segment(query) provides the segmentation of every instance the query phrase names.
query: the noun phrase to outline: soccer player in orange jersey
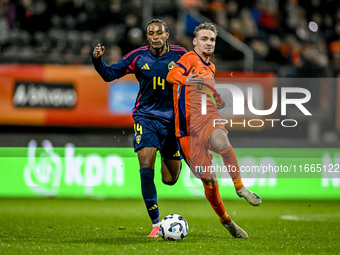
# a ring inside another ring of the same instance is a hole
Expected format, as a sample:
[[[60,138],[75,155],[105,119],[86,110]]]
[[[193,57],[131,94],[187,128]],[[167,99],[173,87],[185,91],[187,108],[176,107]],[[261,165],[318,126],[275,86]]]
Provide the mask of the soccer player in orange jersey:
[[[257,206],[262,202],[260,197],[246,188],[243,184],[241,178],[238,163],[235,152],[229,141],[226,130],[223,125],[213,125],[215,119],[221,119],[217,107],[224,107],[224,102],[220,101],[216,93],[213,94],[215,83],[214,79],[215,67],[213,63],[209,60],[214,51],[217,32],[215,25],[206,22],[201,24],[195,29],[193,41],[194,50],[183,55],[176,65],[167,75],[167,81],[174,84],[174,94],[176,135],[179,139],[184,156],[186,161],[193,173],[201,179],[203,183],[206,197],[219,217],[221,222],[235,238],[247,238],[248,236],[245,231],[234,223],[226,212],[225,208],[220,196],[216,174],[207,170],[212,163],[212,154],[208,151],[210,150],[220,154],[227,169],[234,169],[228,172],[232,179],[237,193],[240,197],[244,197],[250,204]],[[207,94],[207,114],[202,114],[201,111],[202,94]]]

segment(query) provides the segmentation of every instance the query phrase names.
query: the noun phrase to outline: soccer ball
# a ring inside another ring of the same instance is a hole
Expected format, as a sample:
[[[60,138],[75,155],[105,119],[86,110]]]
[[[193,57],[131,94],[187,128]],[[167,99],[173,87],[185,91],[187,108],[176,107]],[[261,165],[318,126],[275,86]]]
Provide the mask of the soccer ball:
[[[171,214],[166,216],[165,216],[160,223],[160,225],[159,230],[160,234],[164,240],[169,240],[171,241],[180,240],[184,239],[187,235],[188,231],[188,224],[186,220],[180,215],[176,214]]]

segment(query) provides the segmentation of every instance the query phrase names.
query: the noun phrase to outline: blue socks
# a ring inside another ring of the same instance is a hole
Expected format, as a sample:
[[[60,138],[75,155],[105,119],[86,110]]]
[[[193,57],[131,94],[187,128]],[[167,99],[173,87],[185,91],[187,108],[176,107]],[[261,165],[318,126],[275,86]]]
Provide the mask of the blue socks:
[[[151,219],[153,224],[155,224],[159,222],[160,221],[159,216],[159,212],[157,200],[157,195],[156,188],[154,182],[154,169],[148,168],[140,168],[141,188],[143,197],[149,216]]]

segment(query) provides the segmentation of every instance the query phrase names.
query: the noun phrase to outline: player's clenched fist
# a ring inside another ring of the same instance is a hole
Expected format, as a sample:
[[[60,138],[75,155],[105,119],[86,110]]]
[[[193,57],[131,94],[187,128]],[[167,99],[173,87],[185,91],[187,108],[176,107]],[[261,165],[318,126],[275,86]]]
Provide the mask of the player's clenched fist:
[[[105,47],[100,45],[99,43],[94,49],[93,54],[93,56],[94,58],[98,58],[102,56],[105,50]]]

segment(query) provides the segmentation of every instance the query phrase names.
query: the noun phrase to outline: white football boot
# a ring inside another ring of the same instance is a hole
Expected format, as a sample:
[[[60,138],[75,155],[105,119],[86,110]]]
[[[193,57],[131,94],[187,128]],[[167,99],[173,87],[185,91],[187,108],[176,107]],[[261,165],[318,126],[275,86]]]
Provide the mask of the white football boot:
[[[236,192],[239,197],[242,197],[246,199],[251,205],[255,206],[259,206],[262,202],[261,198],[256,194],[252,192],[245,187],[244,186],[241,190],[237,190]]]
[[[222,224],[229,232],[234,238],[248,238],[248,236],[246,232],[241,228],[232,220],[227,224]]]

